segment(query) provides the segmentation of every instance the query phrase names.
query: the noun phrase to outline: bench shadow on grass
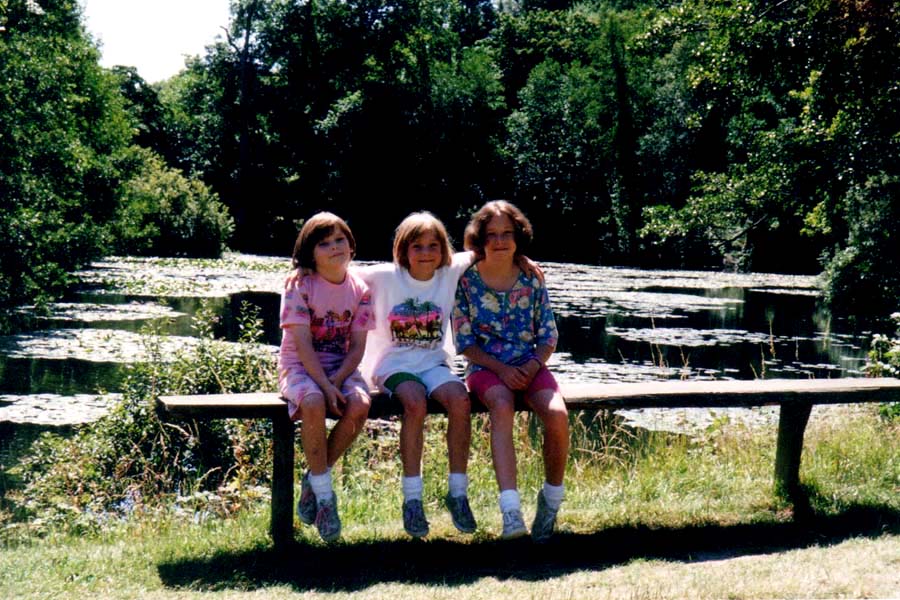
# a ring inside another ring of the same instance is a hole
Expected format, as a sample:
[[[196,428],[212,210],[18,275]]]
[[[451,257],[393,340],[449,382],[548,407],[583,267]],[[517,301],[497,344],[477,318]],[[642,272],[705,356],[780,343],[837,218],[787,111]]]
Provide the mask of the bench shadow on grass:
[[[885,533],[900,534],[900,512],[894,508],[861,505],[848,508],[838,515],[823,516],[809,512],[792,522],[752,524],[688,526],[683,528],[615,527],[591,533],[558,533],[546,544],[536,545],[528,538],[511,541],[485,539],[462,542],[452,539],[417,540],[403,539],[329,545],[298,543],[279,553],[268,547],[159,564],[158,571],[164,584],[172,588],[250,590],[275,585],[288,585],[299,591],[358,591],[382,583],[413,583],[425,585],[465,585],[484,577],[529,581],[544,580],[582,570],[601,570],[639,559],[660,559],[689,562],[710,560],[835,544],[853,537],[877,537]]]

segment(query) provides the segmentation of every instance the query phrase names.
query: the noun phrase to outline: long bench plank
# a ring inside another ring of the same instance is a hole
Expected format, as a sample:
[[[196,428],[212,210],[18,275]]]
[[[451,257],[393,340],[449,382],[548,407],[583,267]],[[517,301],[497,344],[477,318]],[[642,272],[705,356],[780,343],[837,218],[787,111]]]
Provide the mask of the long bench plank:
[[[588,383],[568,383],[560,386],[568,408],[573,410],[638,408],[741,407],[780,405],[790,402],[821,404],[900,401],[900,379],[886,378],[844,378],[840,379],[793,379],[706,381],[672,381],[604,384]],[[274,418],[285,410],[285,402],[274,392],[219,394],[191,396],[161,396],[158,401],[159,408],[168,414],[200,418]],[[370,416],[375,417],[399,414],[400,407],[382,394],[374,394]],[[442,413],[440,404],[429,404],[429,412]],[[473,408],[477,413],[485,408],[475,401]]]
[[[606,408],[699,407],[731,407],[777,405],[795,401],[823,404],[900,401],[900,379],[886,378],[842,378],[838,379],[785,379],[751,380],[677,381],[602,384],[567,384],[560,387],[568,407],[579,409],[600,407]]]

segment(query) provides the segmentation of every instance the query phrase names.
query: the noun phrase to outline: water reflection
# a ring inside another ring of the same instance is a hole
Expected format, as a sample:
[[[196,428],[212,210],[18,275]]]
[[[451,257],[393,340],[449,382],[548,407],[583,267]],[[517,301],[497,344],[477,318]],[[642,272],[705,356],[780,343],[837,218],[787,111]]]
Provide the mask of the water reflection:
[[[3,357],[0,361],[0,394],[12,394],[19,395],[52,393],[66,396],[84,393],[97,393],[103,390],[120,390],[125,374],[125,364],[120,362],[97,362],[78,359],[49,359],[35,357],[19,358]],[[78,403],[72,411],[74,419],[78,420]]]
[[[547,272],[561,331],[560,352],[567,353],[560,366],[567,377],[579,380],[604,380],[627,381],[664,378],[750,379],[760,377],[831,377],[860,375],[865,358],[867,336],[832,333],[830,320],[818,303],[819,294],[814,277],[753,274],[717,274],[670,271],[661,272],[562,266]]]

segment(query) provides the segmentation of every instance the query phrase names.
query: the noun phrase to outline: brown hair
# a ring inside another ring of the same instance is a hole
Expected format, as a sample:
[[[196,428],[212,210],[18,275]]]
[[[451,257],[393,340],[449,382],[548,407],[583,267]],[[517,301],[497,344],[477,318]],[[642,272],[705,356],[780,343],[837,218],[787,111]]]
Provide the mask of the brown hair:
[[[356,246],[355,240],[349,227],[343,219],[329,212],[320,212],[309,218],[302,227],[295,242],[292,257],[292,264],[294,268],[306,268],[315,270],[314,249],[318,243],[329,236],[336,229],[340,230],[347,238],[351,252],[351,258],[355,256]]]
[[[507,216],[514,225],[514,237],[516,245],[516,256],[524,254],[533,239],[533,230],[530,222],[521,210],[513,204],[504,200],[495,200],[487,203],[473,214],[465,230],[464,245],[465,249],[474,252],[479,260],[485,258],[484,249],[486,241],[486,228],[490,220],[496,216]]]
[[[434,233],[441,247],[441,267],[450,265],[453,252],[446,229],[443,223],[430,212],[424,211],[410,214],[398,226],[395,231],[393,247],[393,258],[395,263],[407,269],[410,268],[408,253],[409,246],[422,235],[428,232]]]

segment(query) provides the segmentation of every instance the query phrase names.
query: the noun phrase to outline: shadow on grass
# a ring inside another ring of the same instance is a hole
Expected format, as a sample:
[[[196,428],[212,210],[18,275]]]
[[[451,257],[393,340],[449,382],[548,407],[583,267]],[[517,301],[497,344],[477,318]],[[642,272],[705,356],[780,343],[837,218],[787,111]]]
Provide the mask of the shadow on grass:
[[[158,571],[165,586],[198,589],[254,589],[274,585],[288,585],[299,591],[359,591],[380,583],[408,583],[462,586],[484,577],[530,581],[548,579],[580,570],[599,570],[638,559],[662,559],[692,562],[834,544],[853,537],[876,537],[886,533],[900,534],[900,510],[876,506],[854,506],[837,515],[825,516],[808,513],[794,522],[728,525],[703,525],[680,528],[618,527],[591,533],[559,533],[546,544],[536,545],[528,537],[510,542],[493,539],[462,542],[445,539],[418,541],[412,539],[346,543],[329,546],[296,543],[284,551],[277,553],[270,547],[159,564]]]

